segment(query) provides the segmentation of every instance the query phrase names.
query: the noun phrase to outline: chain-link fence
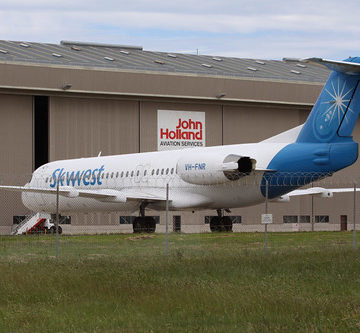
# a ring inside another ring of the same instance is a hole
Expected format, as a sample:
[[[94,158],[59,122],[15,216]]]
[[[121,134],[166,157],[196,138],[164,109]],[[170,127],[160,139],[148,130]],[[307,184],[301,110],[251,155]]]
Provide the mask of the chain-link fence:
[[[181,253],[192,247],[202,247],[210,239],[214,246],[230,236],[236,239],[237,233],[262,232],[341,231],[360,229],[360,209],[358,204],[357,187],[360,179],[349,179],[343,172],[336,175],[321,173],[252,172],[245,174],[227,174],[222,171],[202,174],[195,177],[179,177],[174,169],[139,169],[97,173],[90,170],[46,176],[14,175],[0,175],[0,182],[5,188],[0,189],[0,233],[1,253],[6,256],[21,254],[26,257],[37,256],[53,257],[100,256],[144,255]],[[138,241],[151,240],[153,245],[149,249]],[[277,246],[270,240],[270,247]]]

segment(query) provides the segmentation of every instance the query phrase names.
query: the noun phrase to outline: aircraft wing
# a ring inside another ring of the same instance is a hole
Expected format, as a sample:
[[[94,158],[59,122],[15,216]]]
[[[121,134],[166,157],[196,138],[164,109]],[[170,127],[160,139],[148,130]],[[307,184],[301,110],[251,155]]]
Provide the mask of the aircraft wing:
[[[166,201],[166,196],[158,193],[153,193],[149,190],[144,192],[144,191],[128,189],[119,190],[109,189],[95,189],[91,190],[81,189],[77,189],[73,187],[65,186],[59,186],[59,194],[66,197],[73,198],[79,197],[86,198],[92,198],[100,201],[109,202],[120,202],[124,203],[128,200]],[[43,188],[39,187],[19,186],[0,186],[0,189],[15,191],[35,193],[50,194],[56,194],[58,189],[54,188]]]

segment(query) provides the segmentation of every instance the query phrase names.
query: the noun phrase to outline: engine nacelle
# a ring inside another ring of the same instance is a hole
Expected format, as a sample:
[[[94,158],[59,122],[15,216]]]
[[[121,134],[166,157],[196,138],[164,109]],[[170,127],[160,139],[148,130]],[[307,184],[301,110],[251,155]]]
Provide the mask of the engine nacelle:
[[[237,180],[246,175],[250,174],[255,168],[257,162],[249,157],[247,157],[231,154],[225,155],[206,153],[208,154],[198,154],[190,156],[185,156],[179,159],[177,165],[177,173],[182,180],[191,184],[204,185],[212,185],[224,183]]]

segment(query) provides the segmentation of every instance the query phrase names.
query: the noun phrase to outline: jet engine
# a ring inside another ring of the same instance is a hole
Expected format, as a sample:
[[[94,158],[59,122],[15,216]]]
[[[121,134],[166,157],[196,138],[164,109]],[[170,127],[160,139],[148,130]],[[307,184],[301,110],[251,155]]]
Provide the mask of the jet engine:
[[[255,168],[257,161],[249,157],[231,154],[225,155],[212,154],[206,153],[208,154],[198,154],[190,156],[185,156],[179,159],[177,163],[177,173],[182,180],[191,184],[204,185],[212,185],[224,183],[237,180],[244,176],[249,175]]]

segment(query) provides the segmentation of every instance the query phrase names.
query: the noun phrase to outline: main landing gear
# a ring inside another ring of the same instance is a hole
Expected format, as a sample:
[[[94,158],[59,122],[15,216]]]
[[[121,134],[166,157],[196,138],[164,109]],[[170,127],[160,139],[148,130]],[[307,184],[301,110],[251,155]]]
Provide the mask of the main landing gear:
[[[136,233],[154,233],[156,228],[156,222],[154,218],[149,216],[145,216],[145,209],[148,204],[147,202],[143,202],[140,206],[140,216],[136,217],[133,222],[133,232]]]
[[[228,216],[224,216],[223,214],[223,210],[218,208],[217,212],[218,216],[212,217],[210,221],[210,230],[213,232],[232,232],[232,226],[233,226],[231,218]]]

